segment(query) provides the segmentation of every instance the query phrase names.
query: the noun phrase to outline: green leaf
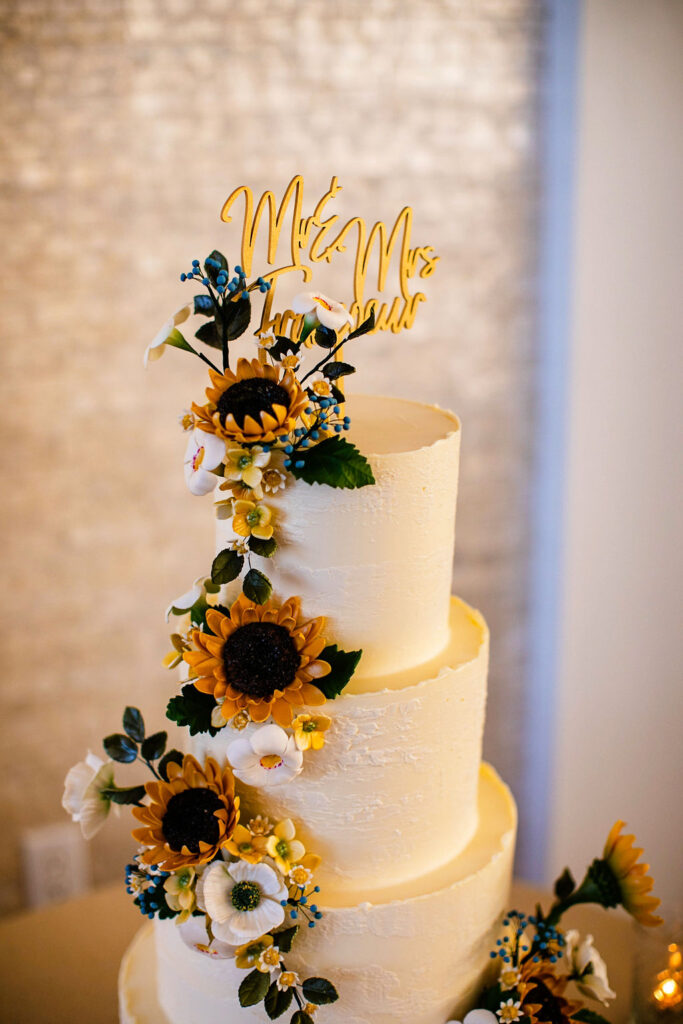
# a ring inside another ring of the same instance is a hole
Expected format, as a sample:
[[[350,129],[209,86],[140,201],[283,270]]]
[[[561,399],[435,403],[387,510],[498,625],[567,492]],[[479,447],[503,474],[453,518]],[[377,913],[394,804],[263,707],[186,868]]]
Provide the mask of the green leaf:
[[[249,539],[249,549],[261,557],[271,558],[277,548],[277,541],[273,538],[266,540],[258,538],[252,535]]]
[[[187,351],[193,352],[194,350],[182,334],[177,328],[173,328],[167,337],[165,344]]]
[[[275,1019],[280,1016],[288,1010],[293,1000],[293,993],[292,989],[287,989],[283,991],[279,990],[275,981],[270,986],[264,1000],[265,1011],[270,1019]]]
[[[585,1022],[585,1024],[609,1024],[609,1022],[601,1015],[587,1008],[584,1008],[572,1015],[572,1021],[578,1021]]]
[[[224,320],[227,325],[227,338],[229,341],[240,337],[248,328],[251,318],[251,304],[249,296],[225,303],[223,307],[223,314]]]
[[[103,744],[105,751],[112,760],[122,763],[129,763],[133,761],[137,758],[138,748],[136,743],[127,736],[120,734],[112,734],[104,739]]]
[[[346,652],[338,649],[336,645],[328,645],[319,656],[320,660],[328,662],[331,667],[331,672],[327,675],[316,679],[314,685],[330,700],[336,698],[344,689],[353,675],[361,658],[362,650]]]
[[[122,788],[116,787],[109,788],[102,791],[103,795],[107,797],[114,803],[120,805],[139,805],[146,793],[144,785],[135,786]]]
[[[324,978],[313,977],[305,980],[302,986],[303,994],[307,1001],[316,1005],[320,1005],[332,1003],[338,1000],[339,996],[337,991],[333,984]]]
[[[222,345],[220,337],[215,320],[212,319],[201,325],[195,333],[195,337],[210,347],[220,349]]]
[[[154,761],[162,756],[165,750],[167,741],[167,732],[163,731],[159,731],[151,736],[147,737],[141,745],[141,753],[144,758],[149,761]]]
[[[335,331],[325,327],[323,325],[319,325],[315,331],[315,342],[320,347],[330,349],[336,345],[338,339]]]
[[[314,1024],[313,1019],[310,1015],[301,1010],[297,1010],[294,1014],[291,1019],[290,1024]]]
[[[246,575],[243,582],[243,592],[247,598],[260,605],[264,604],[270,597],[272,593],[272,586],[268,578],[258,570],[252,568]]]
[[[212,594],[218,593],[220,589],[220,585],[212,582],[208,577],[204,582],[204,587],[207,593]]]
[[[569,869],[565,868],[564,872],[556,881],[554,887],[554,894],[560,901],[564,901],[574,891],[576,883]]]
[[[359,488],[375,482],[371,467],[365,458],[353,444],[341,437],[331,437],[304,451],[298,450],[295,457],[296,461],[303,461],[304,465],[298,468],[293,465],[291,471],[294,476],[310,484],[318,483],[341,488]]]
[[[356,368],[347,363],[339,361],[332,361],[324,366],[322,370],[323,375],[329,380],[335,380],[343,376],[352,374],[356,372]]]
[[[244,1007],[256,1005],[264,999],[268,991],[270,984],[270,975],[256,970],[246,976],[240,985],[238,994],[240,1005]]]
[[[144,740],[145,734],[145,729],[143,717],[139,709],[131,706],[127,706],[124,711],[123,718],[123,728],[125,733],[136,742],[140,743]]]
[[[290,952],[292,947],[293,941],[299,930],[299,926],[297,925],[273,934],[275,948],[286,954]]]
[[[345,341],[349,341],[368,333],[375,329],[375,314],[373,309],[367,319],[357,328],[346,336]]]
[[[213,298],[208,294],[199,294],[194,296],[194,313],[198,315],[209,316],[215,316],[215,304]]]
[[[164,755],[159,762],[157,769],[159,773],[165,781],[168,781],[168,768],[169,764],[174,763],[182,766],[183,760],[183,756],[182,752],[176,749],[172,749],[165,754]]]
[[[241,573],[244,562],[244,557],[230,548],[226,548],[217,555],[212,563],[211,572],[211,579],[214,584],[226,584],[237,578]]]
[[[206,621],[206,612],[210,606],[203,596],[190,608],[190,617],[193,625],[200,628],[204,626]]]
[[[286,336],[276,335],[276,342],[268,348],[268,353],[273,359],[277,361],[281,360],[283,356],[289,353],[294,354],[298,354],[301,346],[301,341],[294,341],[290,338]]]
[[[480,996],[478,1000],[478,1006],[483,1009],[487,1009],[493,1013],[499,1008],[503,1000],[503,994],[500,984],[497,983],[486,988]]]
[[[223,254],[219,250],[214,250],[210,253],[208,258],[214,260],[220,264],[220,269],[225,271],[225,272],[229,277],[229,268],[227,260]],[[215,287],[217,279],[220,270],[204,263],[204,273]]]
[[[201,693],[192,683],[184,685],[180,695],[170,699],[167,706],[166,715],[168,719],[175,722],[182,727],[188,727],[191,736],[206,732],[213,736],[219,731],[211,726],[211,715],[216,705],[213,695]]]

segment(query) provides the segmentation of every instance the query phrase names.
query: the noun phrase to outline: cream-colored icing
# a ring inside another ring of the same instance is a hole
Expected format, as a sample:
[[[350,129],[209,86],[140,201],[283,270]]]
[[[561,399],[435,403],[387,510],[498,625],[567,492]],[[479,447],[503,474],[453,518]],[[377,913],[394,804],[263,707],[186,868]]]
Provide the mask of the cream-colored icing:
[[[329,978],[339,989],[340,1001],[324,1008],[325,1024],[443,1024],[469,1008],[486,972],[497,923],[506,905],[513,858],[516,812],[511,795],[490,766],[481,767],[479,828],[465,850],[442,868],[433,890],[385,902],[366,901],[358,906],[326,909],[322,920],[312,932],[303,929],[286,961],[303,978],[312,974]],[[231,961],[213,961],[185,946],[174,922],[156,922],[158,997],[167,1019],[138,1014],[127,990],[133,983],[133,964],[121,979],[128,1016],[121,1018],[125,1024],[217,1024],[268,1021],[262,1008],[239,1009],[236,990],[244,975]]]
[[[469,842],[477,827],[477,793],[486,690],[488,632],[482,617],[457,598],[451,600],[450,645],[420,682],[400,688],[341,696],[325,705],[324,712],[333,718],[324,749],[305,754],[303,772],[287,784],[258,791],[242,786],[243,820],[258,812],[277,820],[291,816],[305,845],[324,858],[316,878],[334,905],[353,904],[382,889],[388,897],[400,892],[400,886],[445,864]],[[224,762],[228,745],[239,735],[249,735],[255,726],[240,734],[228,726],[214,738],[204,735],[192,739],[192,750],[201,760],[209,754]]]
[[[277,598],[300,595],[304,614],[328,618],[330,640],[347,650],[363,648],[363,655],[355,681],[380,676],[420,665],[437,655],[448,644],[448,605],[455,526],[460,430],[458,418],[439,409],[400,399],[358,395],[349,397],[345,407],[353,422],[350,437],[372,464],[376,484],[357,489],[342,489],[290,480],[285,490],[264,499],[274,512],[278,549],[273,560],[253,559],[271,578]],[[235,538],[228,520],[217,522],[217,550]]]

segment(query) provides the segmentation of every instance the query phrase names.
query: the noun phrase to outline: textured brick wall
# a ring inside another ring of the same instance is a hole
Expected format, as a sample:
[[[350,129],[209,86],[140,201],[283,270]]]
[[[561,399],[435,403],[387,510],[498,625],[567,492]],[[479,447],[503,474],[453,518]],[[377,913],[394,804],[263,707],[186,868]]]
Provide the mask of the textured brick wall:
[[[486,612],[494,636],[487,751],[514,784],[519,777],[531,395],[532,247],[535,211],[535,112],[542,4],[528,0],[348,0],[344,2],[221,0],[3,0],[2,18],[2,181],[0,225],[5,251],[2,268],[2,418],[4,437],[2,758],[3,843],[0,855],[0,907],[20,904],[18,836],[25,825],[58,819],[64,770],[105,732],[115,729],[124,702],[140,703],[150,719],[161,720],[170,682],[159,662],[166,648],[161,609],[208,562],[213,527],[209,505],[185,494],[179,463],[184,441],[175,428],[175,414],[201,391],[203,374],[187,357],[173,353],[145,375],[140,364],[143,346],[185,294],[176,278],[188,259],[235,239],[218,219],[221,203],[237,183],[280,190],[297,170],[306,174],[309,201],[323,192],[334,173],[344,186],[339,210],[392,220],[406,201],[416,207],[415,241],[434,244],[442,259],[411,335],[368,339],[357,358],[362,388],[424,398],[456,409],[465,423],[455,589]],[[96,879],[114,876],[128,848],[124,820],[93,847]],[[340,266],[329,287],[348,288]]]

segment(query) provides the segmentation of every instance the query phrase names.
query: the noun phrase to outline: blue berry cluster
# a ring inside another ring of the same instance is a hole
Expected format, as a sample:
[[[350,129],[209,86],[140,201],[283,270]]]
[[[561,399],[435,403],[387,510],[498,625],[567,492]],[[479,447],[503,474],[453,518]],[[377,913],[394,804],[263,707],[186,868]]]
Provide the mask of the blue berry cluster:
[[[284,446],[284,452],[287,457],[284,463],[285,469],[301,468],[305,465],[304,460],[296,458],[296,454],[301,450],[309,447],[311,443],[319,440],[322,432],[328,433],[332,431],[337,434],[348,431],[352,422],[349,416],[341,416],[341,407],[333,399],[323,398],[316,401],[317,408],[310,404],[305,410],[305,415],[314,416],[312,426],[295,428],[291,435],[282,435],[278,439]]]
[[[125,870],[126,891],[131,895],[135,896],[134,903],[143,915],[151,919],[157,916],[161,919],[176,917],[177,912],[171,909],[165,899],[164,881],[169,876],[169,872],[165,872],[154,866],[143,865],[137,860],[133,863],[126,865]],[[140,887],[141,876],[146,879],[143,883],[144,888]]]
[[[314,928],[318,920],[322,919],[323,915],[316,903],[309,903],[311,896],[320,892],[320,886],[315,886],[306,892],[305,887],[297,886],[293,886],[289,891],[294,893],[287,899],[280,901],[283,907],[291,907],[289,915],[292,920],[297,921],[300,915],[306,921],[309,928]]]
[[[520,940],[530,926],[537,930],[531,946],[532,962],[537,963],[547,959],[551,963],[556,963],[562,956],[562,947],[566,944],[562,932],[553,926],[548,924],[544,920],[533,915],[528,916],[515,910],[511,910],[503,920],[503,927],[514,927],[515,931],[512,939],[508,936],[496,940],[497,949],[490,952],[490,959],[501,958],[503,962],[509,964],[513,963],[518,964],[520,960],[514,955],[518,952]]]
[[[243,298],[248,298],[248,288],[245,274],[239,265],[234,268],[235,273],[232,279],[228,281],[228,273],[219,261],[209,256],[204,262],[205,267],[209,267],[213,270],[218,272],[216,276],[216,291],[219,296],[227,295],[230,299],[239,292]],[[192,280],[201,282],[207,288],[211,288],[211,280],[202,273],[200,261],[195,259],[190,270],[186,273],[180,273],[180,281]],[[256,282],[261,293],[267,292],[271,287],[271,283],[265,281],[263,277],[259,277]]]

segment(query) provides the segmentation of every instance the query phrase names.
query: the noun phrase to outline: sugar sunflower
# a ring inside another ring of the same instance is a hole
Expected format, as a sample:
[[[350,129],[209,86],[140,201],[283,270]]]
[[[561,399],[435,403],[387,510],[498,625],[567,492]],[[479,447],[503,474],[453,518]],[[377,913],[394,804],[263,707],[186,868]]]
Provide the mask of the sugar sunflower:
[[[215,609],[208,609],[205,620],[211,633],[194,629],[192,636],[193,650],[184,653],[194,684],[201,692],[211,694],[221,703],[222,716],[228,721],[245,709],[254,722],[265,722],[271,715],[277,724],[285,728],[291,725],[294,707],[324,705],[326,698],[313,681],[330,673],[330,665],[319,657],[326,644],[322,634],[325,622],[323,617],[301,622],[299,598],[289,598],[279,609],[273,600],[258,606],[242,594],[233,604],[229,615]]]
[[[291,370],[265,364],[256,359],[251,361],[241,357],[237,364],[236,374],[227,369],[223,374],[209,369],[212,386],[206,389],[207,402],[203,407],[193,403],[192,410],[197,418],[197,427],[232,444],[268,444],[274,442],[279,435],[291,433],[308,403],[308,398]]]
[[[647,926],[655,926],[661,924],[662,919],[653,913],[661,901],[649,894],[653,887],[653,879],[648,875],[649,864],[638,862],[643,850],[634,846],[635,836],[619,834],[626,824],[622,821],[616,821],[608,836],[601,861],[595,861],[590,870],[591,878],[601,887],[609,887],[610,902],[604,905],[615,905],[619,903],[641,924]]]
[[[184,755],[182,766],[174,763],[168,765],[168,782],[154,781],[146,784],[145,789],[150,801],[149,805],[132,808],[132,813],[144,826],[133,830],[132,834],[146,849],[139,855],[144,863],[157,865],[167,871],[175,871],[188,865],[206,864],[227,844],[239,819],[239,798],[234,796],[234,779],[229,767],[222,769],[213,758],[207,758],[203,767],[192,755]]]

